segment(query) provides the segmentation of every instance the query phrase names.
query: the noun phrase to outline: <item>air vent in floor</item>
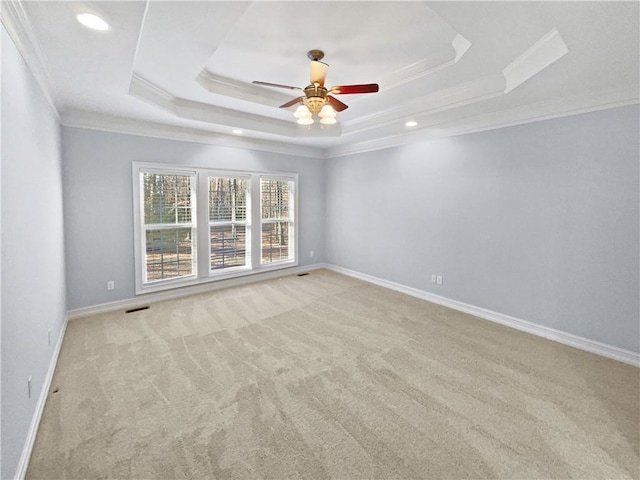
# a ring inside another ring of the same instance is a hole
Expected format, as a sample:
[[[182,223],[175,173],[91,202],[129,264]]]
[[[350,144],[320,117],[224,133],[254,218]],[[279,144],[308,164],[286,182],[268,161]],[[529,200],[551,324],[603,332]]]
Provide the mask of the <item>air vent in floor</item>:
[[[147,306],[140,306],[142,307],[133,308],[125,311],[126,314],[140,311],[149,309],[151,307]]]

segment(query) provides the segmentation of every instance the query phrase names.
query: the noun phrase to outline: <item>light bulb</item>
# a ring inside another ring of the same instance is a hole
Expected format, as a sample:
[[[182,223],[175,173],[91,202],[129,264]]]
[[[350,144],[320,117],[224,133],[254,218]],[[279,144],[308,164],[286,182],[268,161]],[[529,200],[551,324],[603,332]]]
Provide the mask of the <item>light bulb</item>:
[[[294,113],[294,117],[299,119],[306,118],[311,118],[312,115],[308,108],[304,105],[299,105]]]
[[[322,108],[319,114],[320,117],[325,118],[333,118],[336,116],[336,112],[331,105],[327,104],[322,107]]]
[[[298,118],[297,123],[301,125],[310,125],[314,123],[314,121],[310,116],[308,117],[304,117]]]
[[[335,116],[325,116],[321,118],[320,123],[323,124],[327,125],[331,124],[335,124],[336,122]]]

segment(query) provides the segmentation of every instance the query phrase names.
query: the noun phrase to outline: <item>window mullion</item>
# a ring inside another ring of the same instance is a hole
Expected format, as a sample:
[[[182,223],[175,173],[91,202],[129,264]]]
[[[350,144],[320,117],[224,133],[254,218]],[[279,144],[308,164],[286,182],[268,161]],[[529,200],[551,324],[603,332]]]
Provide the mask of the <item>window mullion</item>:
[[[297,254],[292,255],[292,244],[296,247],[297,193],[297,176],[262,172],[227,171],[134,162],[133,169],[136,275],[136,294],[162,290],[179,286],[200,283],[214,277],[224,278],[247,274],[263,268],[283,268],[297,261]],[[261,202],[261,178],[284,183],[282,189],[277,183],[268,202],[269,218],[262,219]],[[266,264],[261,263],[263,223],[267,242],[276,241],[273,259]],[[221,205],[221,209],[211,212],[209,202]],[[190,197],[187,193],[185,177],[190,177]]]
[[[261,237],[262,233],[261,220],[261,199],[260,174],[253,174],[251,184],[251,193],[252,205],[251,214],[253,229],[253,233],[251,239],[251,263],[254,268],[259,268],[261,264]]]
[[[198,209],[197,214],[197,221],[198,225],[197,234],[197,258],[198,278],[206,278],[209,274],[210,237],[209,218],[208,181],[208,175],[202,172],[197,172],[197,188],[196,192]]]
[[[189,228],[194,228],[196,225],[193,223],[175,223],[171,224],[167,223],[161,224],[146,224],[142,226],[146,230],[160,230],[164,229]]]

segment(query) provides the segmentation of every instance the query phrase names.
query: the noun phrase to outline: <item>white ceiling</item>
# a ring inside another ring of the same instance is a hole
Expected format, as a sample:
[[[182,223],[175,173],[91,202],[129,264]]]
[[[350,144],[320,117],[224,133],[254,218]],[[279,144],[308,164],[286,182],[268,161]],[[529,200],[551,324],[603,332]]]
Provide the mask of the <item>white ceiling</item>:
[[[639,102],[639,2],[456,2],[308,1],[215,1],[3,2],[2,20],[51,99],[63,124],[240,146],[315,156],[333,156],[405,143],[418,138],[433,138]],[[330,66],[327,85],[380,83],[380,93],[339,96],[350,108],[338,114],[336,126],[297,126],[292,110],[277,107],[301,93],[251,84],[253,79],[302,87],[308,85],[309,67],[306,51],[321,48]],[[88,11],[99,14],[112,25],[108,32],[94,32],[76,23],[75,14]],[[406,128],[406,120],[416,120],[419,126]],[[242,128],[243,136],[234,136],[231,131]]]

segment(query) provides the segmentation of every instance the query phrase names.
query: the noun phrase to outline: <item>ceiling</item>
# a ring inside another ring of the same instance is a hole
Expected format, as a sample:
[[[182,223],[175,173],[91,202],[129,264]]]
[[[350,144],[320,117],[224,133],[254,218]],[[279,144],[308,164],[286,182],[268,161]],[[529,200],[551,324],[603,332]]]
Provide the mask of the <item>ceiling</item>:
[[[329,157],[387,147],[427,138],[436,138],[639,102],[639,2],[536,2],[306,1],[212,1],[2,2],[2,19],[65,125],[229,145],[310,156]],[[336,125],[297,125],[293,110],[277,107],[302,93],[251,84],[255,80],[305,87],[309,82],[307,50],[321,48],[330,67],[326,85],[380,83],[379,93],[339,96],[350,108],[338,114]],[[91,31],[74,20],[79,12],[93,12],[104,18],[112,27],[106,32]],[[417,126],[404,126],[411,119]]]

